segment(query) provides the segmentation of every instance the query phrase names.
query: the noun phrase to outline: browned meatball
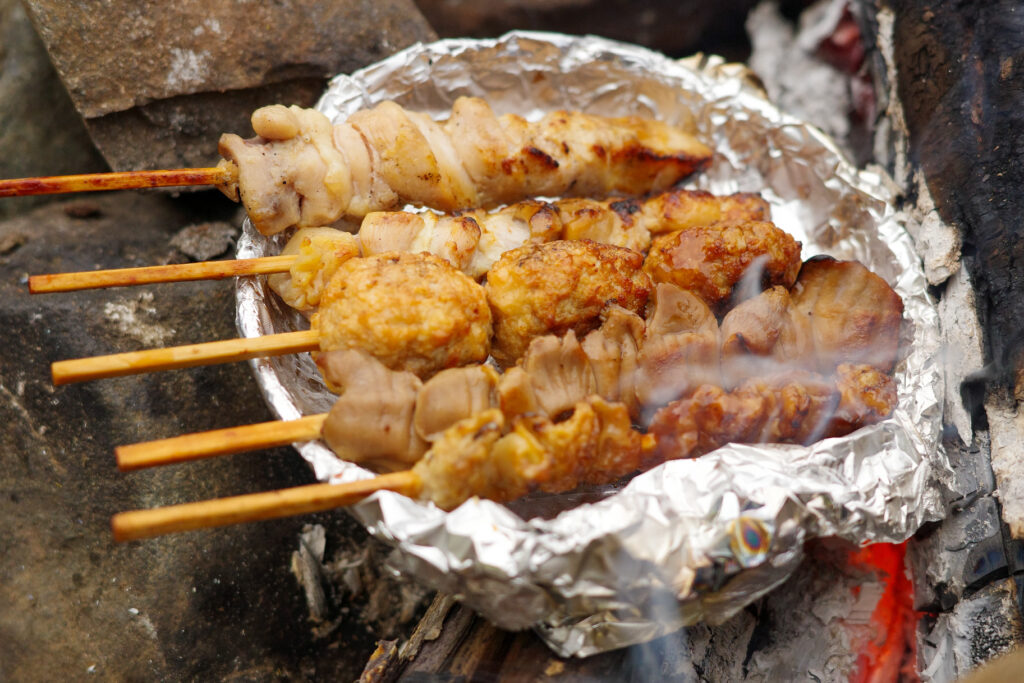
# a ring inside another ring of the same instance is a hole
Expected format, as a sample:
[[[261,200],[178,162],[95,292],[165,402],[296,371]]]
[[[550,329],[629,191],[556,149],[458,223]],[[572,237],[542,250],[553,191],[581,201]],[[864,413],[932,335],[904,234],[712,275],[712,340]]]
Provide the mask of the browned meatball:
[[[525,246],[506,252],[490,270],[485,288],[494,319],[493,357],[503,366],[510,366],[524,354],[532,339],[547,334],[561,335],[571,330],[580,338],[600,324],[600,314],[607,305],[613,303],[642,316],[652,289],[650,278],[642,271],[643,256],[629,249],[582,240],[578,241],[557,241]]]
[[[671,283],[697,294],[717,313],[722,314],[730,303],[734,289],[751,267],[761,269],[755,281],[759,288],[749,294],[757,294],[761,289],[777,285],[789,288],[795,281],[801,265],[800,254],[801,244],[790,235],[769,222],[753,221],[729,225],[694,227],[660,236],[654,239],[644,267],[655,283],[664,282]]]
[[[393,370],[409,370],[424,379],[441,369],[485,361],[490,349],[491,315],[482,287],[442,259],[431,254],[388,253],[348,261],[339,268],[322,295],[319,309],[312,323],[319,330],[321,350],[363,349]]]

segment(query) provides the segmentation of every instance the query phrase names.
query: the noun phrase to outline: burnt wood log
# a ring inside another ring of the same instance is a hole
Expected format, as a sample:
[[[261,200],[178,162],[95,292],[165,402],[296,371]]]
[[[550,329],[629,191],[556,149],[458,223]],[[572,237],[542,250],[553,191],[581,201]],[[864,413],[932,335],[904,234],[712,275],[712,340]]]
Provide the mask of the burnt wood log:
[[[1024,394],[1024,229],[1021,219],[1024,203],[1020,190],[1024,180],[1024,3],[1013,0],[977,3],[934,0],[885,0],[876,5],[894,13],[893,42],[898,90],[907,124],[910,162],[920,167],[942,218],[962,231],[964,261],[979,293],[979,309],[990,366],[986,377],[1005,387],[1013,387],[1019,400]]]

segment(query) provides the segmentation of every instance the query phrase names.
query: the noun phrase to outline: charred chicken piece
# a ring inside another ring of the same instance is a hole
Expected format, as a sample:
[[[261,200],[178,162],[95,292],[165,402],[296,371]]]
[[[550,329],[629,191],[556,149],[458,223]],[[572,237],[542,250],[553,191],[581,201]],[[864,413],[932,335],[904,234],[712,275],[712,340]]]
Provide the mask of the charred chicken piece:
[[[828,373],[841,362],[869,364],[887,373],[892,371],[897,360],[903,305],[901,298],[883,279],[856,261],[840,261],[824,255],[807,260],[791,293],[794,309],[809,321],[819,370]]]
[[[387,254],[348,260],[337,270],[324,293],[311,325],[319,331],[321,351],[361,348],[393,370],[407,370],[424,379],[445,368],[483,362],[488,356],[492,328],[490,310],[482,287],[442,259],[430,254]]]
[[[370,212],[394,209],[411,202],[447,211],[512,203],[533,196],[575,196],[604,197],[618,193],[633,195],[664,190],[709,163],[712,152],[687,132],[664,123],[637,117],[609,118],[568,111],[555,111],[532,123],[515,114],[496,116],[483,99],[464,97],[455,101],[449,120],[437,123],[425,114],[408,111],[391,101],[354,114],[344,123],[334,125],[318,111],[275,105],[257,110],[251,119],[256,138],[245,140],[235,134],[222,135],[219,145],[223,167],[237,170],[237,181],[221,187],[230,198],[242,201],[256,228],[268,236],[290,227],[328,225],[342,217],[361,218]]]
[[[869,366],[842,364],[832,378],[802,370],[769,377],[751,379],[730,392],[715,385],[702,385],[690,397],[673,402],[655,414],[648,431],[656,438],[658,456],[664,459],[696,457],[729,443],[778,443],[807,444],[825,438],[845,435],[863,426],[879,422],[890,415],[896,404],[895,384],[891,377]]]
[[[765,288],[778,285],[788,288],[793,285],[801,266],[800,253],[801,245],[794,238],[771,223],[751,221],[737,224],[695,227],[655,237],[643,268],[655,282],[667,282],[693,292],[704,300],[716,314],[724,313],[735,298],[742,299],[755,295]],[[742,281],[747,286],[739,288]]]
[[[548,334],[563,335],[571,329],[579,338],[600,324],[600,314],[610,302],[633,312],[643,313],[652,287],[650,280],[641,268],[643,259],[641,255],[628,249],[584,241],[555,241],[537,245],[529,245],[504,253],[488,274],[485,289],[494,319],[493,356],[500,365],[507,368],[523,355],[533,338]]]
[[[414,430],[415,405],[422,386],[420,379],[410,372],[398,372],[390,369],[362,350],[341,350],[320,354],[316,360],[332,390],[339,394],[324,423],[322,435],[329,447],[341,458],[367,467],[376,471],[394,471],[406,469],[421,458],[429,445]]]

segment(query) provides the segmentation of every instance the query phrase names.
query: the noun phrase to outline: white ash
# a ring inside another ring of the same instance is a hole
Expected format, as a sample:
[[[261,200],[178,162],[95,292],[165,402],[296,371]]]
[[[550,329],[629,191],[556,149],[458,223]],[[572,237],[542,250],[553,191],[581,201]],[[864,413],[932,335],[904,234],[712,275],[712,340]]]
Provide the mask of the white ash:
[[[990,390],[985,402],[985,408],[988,419],[991,438],[991,462],[996,481],[998,495],[1002,508],[1003,521],[1008,525],[1012,538],[1024,539],[1024,447],[1024,417],[1019,408],[1019,403],[1004,389]]]
[[[145,318],[156,318],[158,314],[156,307],[152,305],[154,297],[151,292],[143,292],[133,299],[123,299],[106,303],[103,310],[105,319],[114,324],[118,332],[135,340],[148,347],[162,346],[173,337],[175,330]]]
[[[953,683],[981,664],[1013,648],[1024,636],[1024,628],[1017,605],[1016,589],[1011,579],[1004,579],[986,586],[974,595],[960,600],[951,612],[938,615],[932,627],[919,637],[919,663],[922,683]],[[926,622],[922,621],[920,628],[926,627]]]
[[[973,436],[972,420],[960,397],[959,388],[969,376],[981,370],[984,366],[983,332],[976,310],[976,293],[966,269],[960,268],[949,278],[943,295],[937,304],[942,328],[945,382],[947,389],[944,400],[945,422],[955,427],[964,444],[971,444]]]
[[[322,565],[326,544],[326,532],[322,525],[305,525],[299,539],[299,550],[292,553],[291,570],[303,591],[306,598],[310,619],[318,623],[324,621],[328,615],[327,600],[323,585],[325,579]]]

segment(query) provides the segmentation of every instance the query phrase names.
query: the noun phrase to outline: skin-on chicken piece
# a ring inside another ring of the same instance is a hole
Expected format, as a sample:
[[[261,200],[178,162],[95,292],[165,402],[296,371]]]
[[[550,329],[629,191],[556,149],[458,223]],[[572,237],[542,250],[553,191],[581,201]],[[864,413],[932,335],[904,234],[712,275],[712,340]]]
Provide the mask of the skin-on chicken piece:
[[[896,388],[891,377],[869,366],[842,364],[832,378],[802,370],[769,377],[751,379],[730,392],[713,385],[703,385],[688,398],[673,402],[656,413],[648,431],[656,438],[658,455],[664,459],[695,457],[729,443],[782,443],[807,444],[825,438],[845,435],[863,426],[879,422],[890,415],[896,404]]]
[[[652,234],[659,234],[697,227],[752,222],[771,221],[770,204],[756,193],[736,193],[725,196],[718,196],[702,190],[685,190],[679,189],[656,196],[644,201],[632,199],[624,201],[614,208],[619,212],[640,213],[639,220],[648,226]]]
[[[424,482],[419,496],[445,509],[452,509],[474,496],[502,502],[516,499],[534,491],[557,492],[570,490],[582,484],[610,483],[648,465],[654,448],[653,439],[632,429],[627,409],[621,404],[609,403],[596,396],[577,404],[567,419],[557,422],[541,415],[525,415],[508,419],[497,409],[484,411],[458,423],[445,432],[413,469]]]
[[[322,294],[320,305],[311,322],[319,333],[321,351],[344,349],[363,349],[391,369],[407,370],[424,379],[445,368],[483,362],[488,356],[492,330],[490,309],[482,287],[442,259],[430,254],[387,253],[348,261],[341,265]]]
[[[814,342],[809,317],[799,313],[792,304],[790,294],[784,287],[776,286],[736,306],[722,320],[721,328],[722,346],[721,351],[724,386],[731,387],[752,376],[769,375],[796,368],[819,367],[814,360]]]
[[[901,298],[883,279],[856,261],[838,261],[828,256],[810,258],[801,268],[799,277],[790,294],[797,313],[810,321],[819,371],[828,373],[841,362],[869,364],[887,373],[892,371],[897,360],[903,305]]]
[[[464,96],[455,102],[449,120],[437,123],[425,114],[408,111],[391,101],[353,114],[348,121],[334,126],[318,111],[275,105],[255,111],[251,121],[258,137],[248,140],[227,133],[220,139],[221,166],[236,172],[237,182],[228,182],[221,188],[231,199],[241,199],[256,228],[268,236],[293,226],[328,225],[343,217],[359,219],[371,212],[394,209],[411,202],[447,211],[512,203],[532,196],[575,196],[604,197],[618,193],[632,195],[661,191],[710,163],[711,150],[684,131],[661,122],[637,117],[609,118],[568,111],[551,112],[534,124],[514,114],[496,116],[484,100]]]
[[[488,273],[485,289],[494,319],[492,354],[500,365],[507,368],[523,355],[533,338],[548,334],[563,335],[572,329],[579,338],[600,324],[600,314],[609,303],[615,303],[632,312],[643,314],[651,289],[650,279],[641,269],[643,259],[641,255],[628,249],[584,241],[555,241],[537,245],[528,245],[505,253]]]
[[[319,305],[322,292],[341,264],[360,255],[360,246],[355,236],[343,231],[324,227],[313,227],[298,230],[281,251],[282,255],[296,254],[298,258],[286,274],[282,273],[269,275],[267,281],[270,288],[278,294],[285,303],[310,317]]]
[[[446,259],[454,266],[476,279],[482,278],[502,253],[530,242],[544,242],[559,238],[561,225],[556,207],[550,203],[533,200],[528,200],[490,212],[479,210],[466,211],[450,216],[427,211],[422,213],[394,212],[373,212],[364,219],[359,230],[359,237],[365,256],[391,251],[411,252],[426,251]]]
[[[357,238],[343,231],[325,227],[298,229],[281,253],[302,255],[289,274],[271,275],[267,282],[289,304],[309,316],[318,304],[321,291],[341,262],[361,253],[366,256],[389,252],[431,252],[476,279],[481,279],[504,252],[531,243],[540,243],[558,239],[585,239],[646,252],[653,233],[744,218],[752,220],[767,215],[767,203],[756,195],[742,193],[718,197],[705,192],[678,189],[643,199],[567,199],[550,202],[527,200],[489,212],[481,209],[463,211],[451,216],[431,212],[372,212],[363,219]]]
[[[695,227],[659,236],[654,239],[644,267],[654,282],[667,282],[693,292],[702,298],[716,314],[723,314],[733,301],[734,291],[745,277],[753,289],[747,296],[755,295],[764,288],[779,285],[789,288],[793,285],[801,266],[800,253],[801,245],[794,238],[771,223],[751,221],[737,224]]]
[[[359,350],[341,350],[318,354],[317,362],[331,387],[339,396],[329,412],[322,429],[322,437],[338,457],[364,466],[379,472],[406,469],[421,458],[429,446],[414,428],[416,400],[423,383],[413,373],[390,370],[366,352]]]

